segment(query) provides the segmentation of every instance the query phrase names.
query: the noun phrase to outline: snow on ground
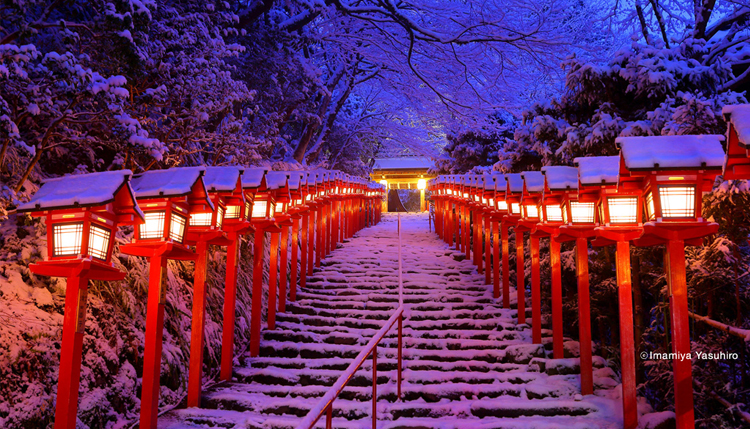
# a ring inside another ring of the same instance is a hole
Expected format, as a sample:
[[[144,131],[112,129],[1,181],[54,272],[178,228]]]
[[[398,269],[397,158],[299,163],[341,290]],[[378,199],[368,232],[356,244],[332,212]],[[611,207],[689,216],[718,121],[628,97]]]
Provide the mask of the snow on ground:
[[[429,428],[619,428],[622,423],[619,381],[604,359],[595,357],[595,394],[581,397],[577,358],[553,361],[546,347],[531,344],[530,326],[516,324],[517,310],[502,308],[473,266],[429,231],[425,214],[402,214],[404,301],[407,307],[404,329],[403,401],[396,398],[396,336],[394,330],[379,345],[378,374],[378,428],[424,427]],[[228,427],[233,428],[294,428],[398,306],[398,248],[396,215],[385,215],[382,224],[363,230],[328,256],[284,313],[279,314],[276,330],[264,331],[259,358],[242,357],[231,382],[214,386],[206,392],[201,408],[173,410],[160,418],[160,428]],[[371,426],[372,365],[368,359],[335,403],[333,426],[339,428],[362,428]]]

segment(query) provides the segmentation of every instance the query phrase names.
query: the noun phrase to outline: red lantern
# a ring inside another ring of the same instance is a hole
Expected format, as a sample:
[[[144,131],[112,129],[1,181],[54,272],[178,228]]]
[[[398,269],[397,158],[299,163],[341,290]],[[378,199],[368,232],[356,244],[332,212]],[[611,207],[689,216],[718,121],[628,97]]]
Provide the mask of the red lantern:
[[[196,254],[188,248],[185,239],[189,229],[189,218],[191,213],[196,212],[201,213],[214,210],[212,203],[209,199],[203,180],[205,169],[201,167],[191,167],[151,171],[135,176],[132,185],[137,200],[144,213],[145,223],[138,225],[135,232],[133,242],[119,247],[122,253],[150,258],[149,284],[143,378],[142,386],[140,428],[156,428],[158,406],[161,354],[163,335],[164,306],[166,302],[167,282],[167,259],[196,260]]]
[[[526,323],[525,315],[526,311],[525,300],[524,250],[523,248],[524,238],[523,232],[530,231],[530,237],[536,231],[537,225],[541,220],[540,203],[544,189],[544,177],[542,173],[537,171],[528,171],[520,173],[523,180],[522,196],[520,201],[521,211],[521,216],[516,225],[515,232],[517,267],[517,291],[518,313],[518,323]],[[536,265],[538,269],[538,251],[536,257]],[[538,246],[538,234],[534,238]]]
[[[143,214],[139,209],[130,185],[131,172],[126,170],[63,177],[46,181],[29,202],[18,207],[18,213],[29,213],[33,216],[44,217],[46,221],[48,242],[46,260],[28,265],[30,269],[36,275],[66,277],[67,281],[55,418],[55,428],[75,429],[76,425],[81,354],[85,323],[88,285],[88,280],[122,280],[126,275],[114,267],[110,261],[118,225],[143,223]]]
[[[725,156],[722,147],[723,136],[719,135],[684,136],[622,137],[615,140],[621,149],[620,174],[621,187],[629,186],[642,192],[642,206],[646,214],[646,221],[643,225],[643,235],[633,242],[637,247],[663,243],[667,249],[666,260],[672,334],[672,350],[675,355],[688,355],[691,351],[689,333],[689,317],[686,280],[684,246],[700,244],[702,238],[718,231],[718,224],[702,219],[702,194],[711,190],[716,176],[721,174]],[[691,361],[687,359],[674,359],[673,364],[675,388],[675,408],[678,428],[694,427],[694,417]],[[612,206],[610,202],[609,215],[612,218]]]
[[[728,127],[727,132],[727,148],[723,171],[723,180],[750,179],[750,104],[744,104],[742,105],[730,105],[724,106],[722,112]]]
[[[489,216],[491,221],[490,232],[493,241],[492,245],[493,285],[493,296],[496,300],[500,298],[500,239],[501,221],[507,214],[507,204],[505,200],[506,181],[504,175],[496,173],[491,175],[491,183],[486,185],[486,189],[490,188],[488,196],[489,197],[488,204],[493,208]],[[503,248],[504,252],[503,259],[503,267],[507,267],[507,249]]]

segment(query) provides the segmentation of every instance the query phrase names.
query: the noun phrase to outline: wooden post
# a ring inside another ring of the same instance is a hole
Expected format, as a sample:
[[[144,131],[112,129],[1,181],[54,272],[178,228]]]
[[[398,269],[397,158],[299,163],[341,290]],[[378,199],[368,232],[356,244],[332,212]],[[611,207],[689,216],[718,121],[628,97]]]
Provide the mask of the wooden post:
[[[463,224],[464,240],[464,244],[463,242],[464,251],[467,260],[471,260],[471,216],[468,204],[463,204],[464,220]]]
[[[321,267],[321,259],[323,258],[324,246],[324,234],[323,234],[325,223],[325,203],[321,202],[318,208],[317,219],[316,244],[315,261],[315,267]]]
[[[310,211],[303,213],[301,230],[300,237],[300,287],[302,288],[306,286],[306,281],[308,261],[308,231],[309,227],[308,222],[308,213],[311,213],[311,209]]]
[[[692,361],[688,356],[691,352],[691,346],[689,332],[689,316],[686,281],[686,267],[684,249],[684,240],[669,240],[666,245],[667,252],[666,257],[668,278],[668,287],[670,299],[670,313],[672,333],[672,352],[678,357],[673,362],[675,397],[676,428],[681,429],[694,428],[695,424],[693,401],[692,374]]]
[[[503,281],[503,308],[508,309],[510,308],[510,301],[509,292],[510,288],[509,271],[509,225],[501,223],[502,245],[502,261],[503,271],[502,275]]]
[[[622,377],[624,429],[634,429],[638,425],[635,362],[635,354],[633,320],[629,242],[625,241],[618,241],[616,245],[616,270],[618,287],[619,309],[621,367]]]
[[[199,407],[201,394],[204,341],[205,314],[206,310],[207,282],[206,284],[207,270],[208,244],[202,240],[197,242],[196,247],[196,252],[198,256],[195,263],[193,295],[191,326],[191,336],[188,381],[187,407]]]
[[[285,312],[287,292],[287,285],[288,279],[287,275],[288,271],[289,233],[289,226],[284,224],[281,228],[281,232],[279,249],[280,253],[279,292],[279,297],[278,312]]]
[[[231,379],[233,368],[233,351],[235,326],[236,296],[237,268],[239,258],[240,244],[239,234],[235,233],[229,233],[229,238],[231,241],[227,248],[227,254],[225,288],[225,297],[223,311],[222,348],[220,375],[220,380],[227,381]]]
[[[268,311],[267,318],[268,329],[272,330],[275,329],[275,325],[277,306],[278,263],[279,241],[279,236],[280,232],[271,231],[270,252],[269,275]]]
[[[541,333],[541,302],[540,279],[539,241],[539,236],[530,235],[531,274],[531,287],[532,309],[532,343],[537,344],[542,344]]]
[[[75,277],[68,277],[66,290],[59,374],[57,392],[57,398],[55,414],[55,429],[75,429],[76,427],[82,353],[82,346],[85,325],[88,278],[84,275]]]
[[[493,248],[492,252],[493,276],[493,296],[496,300],[500,298],[500,260],[499,249],[500,251],[499,234],[500,225],[497,220],[492,220],[492,232]]]
[[[296,301],[296,297],[298,277],[298,272],[299,268],[298,264],[299,254],[300,225],[299,219],[293,218],[291,250],[292,253],[291,258],[290,292],[290,301]]]
[[[552,297],[552,319],[553,341],[553,358],[558,359],[564,358],[563,331],[562,300],[561,266],[560,245],[554,238],[550,238],[550,255],[551,275]]]
[[[253,270],[253,280],[251,310],[250,351],[250,357],[257,357],[259,354],[259,347],[261,331],[261,319],[263,291],[263,263],[264,257],[263,253],[264,241],[264,232],[262,226],[257,226],[254,235]]]
[[[487,214],[484,217],[484,259],[486,267],[485,268],[485,284],[487,285],[491,284],[492,280],[492,273],[491,250],[491,243],[492,229],[491,225],[490,216],[491,215]]]
[[[160,386],[160,366],[162,353],[164,306],[166,300],[167,266],[167,258],[163,256],[155,256],[151,258],[149,270],[149,286],[147,302],[146,331],[144,350],[144,361],[141,398],[140,428],[147,429],[157,429],[158,405]]]
[[[483,273],[482,254],[481,248],[482,244],[482,212],[480,208],[475,208],[473,212],[474,216],[473,229],[474,227],[473,240],[474,262],[475,266],[476,265],[478,273]]]
[[[526,323],[525,316],[525,275],[524,271],[525,267],[524,261],[523,234],[523,228],[516,226],[515,231],[516,257],[517,261],[517,305],[518,323],[521,324]]]
[[[315,261],[316,255],[315,256],[316,228],[316,217],[318,217],[317,221],[320,221],[316,207],[312,207],[309,212],[310,215],[309,220],[308,250],[308,254],[307,275],[309,276],[313,274],[313,270],[315,265]]]
[[[581,388],[581,393],[584,395],[593,394],[593,376],[592,357],[591,334],[590,300],[589,283],[588,258],[588,243],[586,237],[578,237],[576,240],[576,268],[578,292],[578,303],[580,354]]]

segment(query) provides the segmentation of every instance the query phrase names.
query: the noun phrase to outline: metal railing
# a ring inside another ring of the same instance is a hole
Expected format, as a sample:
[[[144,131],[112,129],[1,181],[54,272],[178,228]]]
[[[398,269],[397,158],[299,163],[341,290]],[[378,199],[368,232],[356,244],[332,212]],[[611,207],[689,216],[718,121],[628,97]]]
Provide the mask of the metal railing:
[[[399,306],[384,325],[376,334],[321,399],[308,413],[296,429],[312,429],[324,414],[326,415],[326,429],[332,429],[333,406],[335,401],[369,356],[372,355],[372,428],[376,429],[377,415],[377,346],[394,325],[398,322],[397,381],[397,397],[401,400],[402,368],[402,331],[404,308],[403,295],[401,247],[401,221],[399,213],[398,218],[398,273],[399,295]]]

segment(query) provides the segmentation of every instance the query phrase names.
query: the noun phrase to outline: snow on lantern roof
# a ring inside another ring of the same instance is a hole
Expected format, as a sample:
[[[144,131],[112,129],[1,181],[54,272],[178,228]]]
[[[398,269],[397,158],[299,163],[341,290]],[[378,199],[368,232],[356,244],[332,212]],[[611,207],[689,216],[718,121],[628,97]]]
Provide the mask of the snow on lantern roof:
[[[523,179],[525,186],[527,192],[532,192],[536,193],[543,192],[544,188],[544,175],[539,171],[526,171],[519,174]]]
[[[550,190],[554,190],[577,189],[579,181],[578,174],[578,170],[576,167],[564,166],[546,166],[542,168],[542,172],[545,176],[547,185]]]
[[[515,193],[519,193],[523,192],[523,188],[524,182],[521,173],[513,173],[505,175],[505,179],[509,186],[510,192]]]
[[[595,156],[593,157],[578,157],[573,160],[578,167],[580,182],[583,185],[617,184],[619,176],[619,168],[620,156]]]
[[[43,209],[43,210],[76,207],[86,207],[97,206],[113,202],[121,188],[125,186],[137,210],[136,198],[129,183],[132,173],[129,169],[77,175],[72,175],[46,180],[30,201],[18,207],[18,212],[26,212]]]
[[[732,125],[737,134],[740,145],[744,148],[748,148],[750,145],[750,104],[743,104],[739,105],[728,105],[723,107],[722,113],[726,121]]]
[[[722,168],[724,163],[724,154],[722,143],[724,136],[720,135],[681,135],[677,136],[622,137],[616,138],[616,144],[621,148],[621,152],[626,168],[630,170],[649,169],[702,168]]]
[[[241,176],[241,180],[243,189],[254,188],[258,188],[262,185],[263,178],[267,171],[263,168],[246,168]]]
[[[276,190],[285,187],[287,184],[287,177],[286,173],[277,171],[271,171],[266,174],[266,181],[267,185],[270,190]]]
[[[205,172],[205,167],[178,167],[168,169],[148,171],[137,175],[132,179],[132,188],[137,198],[165,197],[176,197],[190,194],[194,186],[201,178]],[[205,184],[201,183],[205,193]]]
[[[434,162],[428,158],[424,157],[401,157],[399,158],[376,158],[373,166],[373,170],[427,170],[435,167]]]
[[[304,172],[296,171],[290,171],[285,173],[288,175],[288,185],[290,189],[295,190],[299,189],[301,185],[304,185],[306,181],[304,178],[305,176]]]
[[[217,167],[206,167],[205,175],[203,179],[205,187],[210,191],[215,192],[230,192],[235,190],[243,171],[240,167],[234,166],[221,166]]]

